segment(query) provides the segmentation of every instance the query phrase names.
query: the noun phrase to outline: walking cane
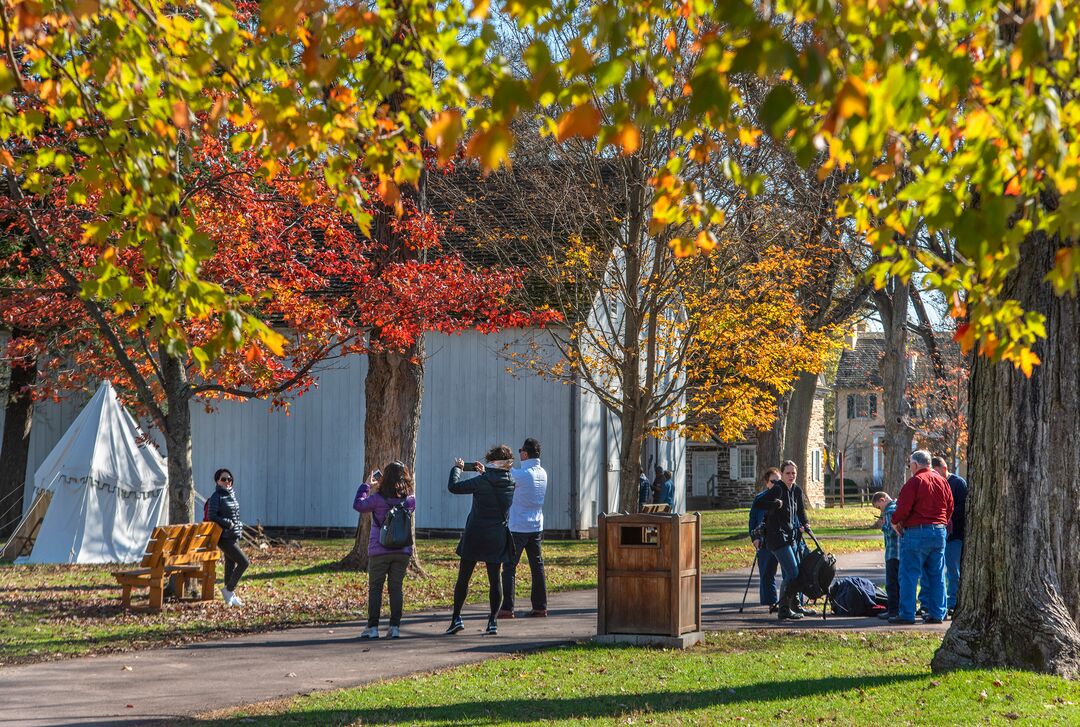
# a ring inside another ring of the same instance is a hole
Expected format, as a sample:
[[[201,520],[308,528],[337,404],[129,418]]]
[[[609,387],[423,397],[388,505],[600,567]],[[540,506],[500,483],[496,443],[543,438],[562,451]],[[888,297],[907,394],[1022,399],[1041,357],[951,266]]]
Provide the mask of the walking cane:
[[[741,606],[740,605],[739,614],[743,613],[748,592],[753,576],[755,567],[757,565],[759,549],[755,547],[755,553],[750,573],[745,588]]]

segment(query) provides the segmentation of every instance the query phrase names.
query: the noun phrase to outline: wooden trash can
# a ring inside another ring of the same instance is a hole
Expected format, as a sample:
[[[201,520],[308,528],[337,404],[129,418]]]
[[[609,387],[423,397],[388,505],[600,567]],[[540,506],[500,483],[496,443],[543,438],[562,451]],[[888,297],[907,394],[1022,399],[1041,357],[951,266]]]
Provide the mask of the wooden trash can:
[[[604,642],[624,642],[685,648],[701,640],[700,514],[683,514],[601,515],[599,519],[598,596],[598,640]]]

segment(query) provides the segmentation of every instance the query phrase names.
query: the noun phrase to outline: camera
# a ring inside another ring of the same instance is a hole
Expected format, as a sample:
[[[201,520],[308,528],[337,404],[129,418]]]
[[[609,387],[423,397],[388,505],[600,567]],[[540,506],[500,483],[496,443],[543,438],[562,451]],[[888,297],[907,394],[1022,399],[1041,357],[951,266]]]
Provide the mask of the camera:
[[[765,536],[765,525],[761,524],[754,529],[750,534],[751,536],[751,540],[763,540]]]
[[[466,462],[464,464],[463,471],[470,472],[474,472],[478,471],[475,462]]]

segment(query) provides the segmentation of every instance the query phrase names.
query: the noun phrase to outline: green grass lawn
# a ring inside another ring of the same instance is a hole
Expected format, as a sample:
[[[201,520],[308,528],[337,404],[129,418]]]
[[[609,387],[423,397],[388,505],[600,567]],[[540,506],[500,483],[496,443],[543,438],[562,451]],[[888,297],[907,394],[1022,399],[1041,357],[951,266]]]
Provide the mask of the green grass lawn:
[[[981,724],[1080,725],[1080,684],[1054,677],[1007,670],[972,670],[934,676],[927,666],[940,638],[932,635],[872,633],[866,635],[825,633],[730,632],[710,634],[705,645],[686,652],[586,644],[508,658],[341,691],[325,692],[214,714],[209,722],[222,725],[329,725],[398,724],[423,725],[574,724],[622,725],[635,724],[767,724],[968,725]]]
[[[367,574],[339,570],[336,564],[351,546],[351,540],[307,540],[298,547],[280,547],[249,553],[252,563],[238,591],[245,601],[243,609],[226,609],[219,600],[203,603],[169,603],[160,614],[125,613],[120,607],[120,590],[110,574],[115,565],[73,566],[0,566],[0,665],[46,660],[71,655],[128,650],[302,624],[326,623],[359,618],[366,613]],[[703,512],[702,565],[707,574],[750,565],[753,550],[746,536],[747,510]],[[450,605],[457,566],[454,540],[421,540],[418,547],[429,578],[409,577],[406,581],[406,609],[412,611]],[[596,541],[548,541],[544,545],[549,587],[552,591],[596,587]],[[880,549],[881,541],[852,539],[870,532],[860,528],[873,520],[876,510],[854,509],[812,511],[810,515],[818,533],[834,536],[822,544],[833,553]],[[486,600],[486,589],[473,587],[470,599],[478,602]],[[527,599],[528,577],[519,580],[519,594]]]

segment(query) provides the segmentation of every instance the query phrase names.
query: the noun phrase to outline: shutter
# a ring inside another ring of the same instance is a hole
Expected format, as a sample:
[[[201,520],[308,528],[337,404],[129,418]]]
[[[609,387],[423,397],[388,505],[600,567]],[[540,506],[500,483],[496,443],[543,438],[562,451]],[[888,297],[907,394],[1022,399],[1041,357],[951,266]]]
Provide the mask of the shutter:
[[[739,447],[730,447],[729,474],[729,478],[733,483],[739,480]]]
[[[877,398],[876,394],[869,394],[869,412],[870,418],[874,418],[877,413]]]
[[[855,419],[855,399],[853,394],[847,394],[847,419]]]

